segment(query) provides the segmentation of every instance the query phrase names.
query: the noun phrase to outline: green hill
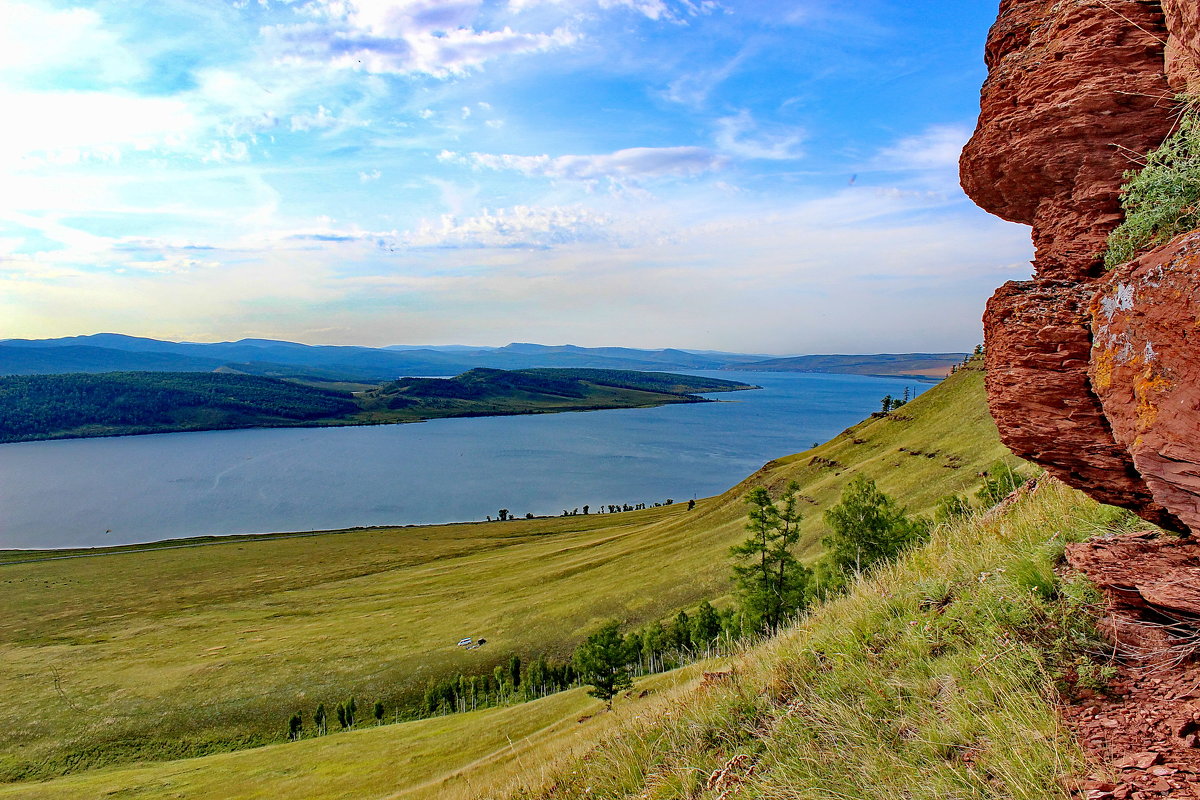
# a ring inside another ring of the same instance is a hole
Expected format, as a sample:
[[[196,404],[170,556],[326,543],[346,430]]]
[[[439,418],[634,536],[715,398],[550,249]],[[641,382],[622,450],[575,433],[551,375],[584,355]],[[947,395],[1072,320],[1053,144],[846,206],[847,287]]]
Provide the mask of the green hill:
[[[665,404],[707,402],[695,392],[722,392],[758,388],[741,382],[669,373],[592,369],[533,369],[509,371],[477,367],[453,378],[403,378],[359,395],[362,412],[354,417],[358,421],[411,421],[444,417],[521,414],[656,406]]]
[[[10,733],[0,745],[0,774],[9,780],[43,777],[109,764],[190,756],[281,741],[289,714],[323,703],[330,707],[351,695],[393,704],[418,695],[431,677],[490,670],[509,656],[566,655],[602,618],[619,617],[633,626],[728,593],[728,547],[743,536],[744,494],[752,484],[779,487],[796,478],[806,501],[805,554],[818,554],[822,509],[833,503],[854,473],[865,473],[917,511],[928,510],[942,495],[974,487],[986,466],[1005,454],[985,408],[981,372],[965,369],[890,416],[868,419],[816,449],[770,463],[740,485],[689,510],[682,504],[636,512],[508,522],[349,531],[317,536],[247,537],[182,549],[101,551],[91,557],[18,564],[39,554],[1,554],[6,613],[0,624],[0,691],[10,700],[0,707],[0,724]],[[487,647],[467,652],[454,643],[466,635],[487,637]]]

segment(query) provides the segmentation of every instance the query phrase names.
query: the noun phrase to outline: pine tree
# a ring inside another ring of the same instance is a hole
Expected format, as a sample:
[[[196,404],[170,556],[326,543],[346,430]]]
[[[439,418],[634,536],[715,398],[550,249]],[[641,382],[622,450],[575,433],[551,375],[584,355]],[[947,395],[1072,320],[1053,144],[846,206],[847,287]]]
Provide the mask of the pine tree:
[[[751,508],[746,528],[752,535],[743,542],[731,548],[731,553],[739,563],[733,564],[734,578],[744,613],[756,622],[761,631],[776,632],[788,613],[799,610],[806,604],[811,572],[799,562],[790,550],[799,540],[799,523],[802,517],[798,510],[796,496],[800,486],[793,480],[785,489],[781,506],[777,506],[765,488],[757,487],[746,498]]]
[[[576,649],[573,661],[582,681],[593,686],[587,694],[605,702],[607,709],[611,710],[613,698],[620,692],[632,687],[632,676],[628,668],[628,652],[617,621],[613,620],[605,624]]]

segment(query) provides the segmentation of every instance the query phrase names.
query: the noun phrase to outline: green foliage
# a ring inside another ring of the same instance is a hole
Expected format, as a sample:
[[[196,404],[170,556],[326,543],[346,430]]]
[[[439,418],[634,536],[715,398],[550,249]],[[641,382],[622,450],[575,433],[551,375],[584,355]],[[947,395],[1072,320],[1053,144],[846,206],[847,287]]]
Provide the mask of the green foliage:
[[[994,506],[1024,484],[1026,479],[1020,472],[1006,462],[997,460],[989,469],[985,475],[983,484],[975,495],[983,504],[986,509]]]
[[[300,713],[295,713],[290,717],[288,727],[288,738],[293,741],[298,740],[301,736],[303,725],[302,718]]]
[[[695,616],[692,620],[692,630],[691,637],[694,644],[698,646],[702,646],[712,643],[720,636],[722,628],[720,617],[714,607],[706,599],[701,604]]]
[[[324,703],[320,703],[317,708],[314,714],[314,727],[317,735],[324,735],[327,731],[327,713]]]
[[[800,610],[807,604],[812,572],[800,563],[792,551],[799,540],[801,515],[797,507],[798,482],[790,481],[778,506],[764,487],[755,487],[745,499],[750,506],[749,519],[745,527],[752,535],[729,551],[736,561],[733,566],[734,580],[743,613],[763,631],[776,632],[788,614]]]
[[[934,513],[934,518],[936,522],[944,524],[953,522],[969,516],[973,512],[969,499],[961,495],[955,495],[947,495],[939,500]]]
[[[552,776],[551,788],[532,797],[656,798],[705,796],[705,777],[733,772],[729,765],[754,764],[752,769],[738,771],[737,793],[746,797],[806,797],[1008,800],[1069,800],[1066,778],[1083,774],[1089,763],[1073,738],[1065,734],[1056,709],[1065,689],[1103,689],[1114,672],[1095,630],[1099,596],[1086,580],[1062,580],[1054,592],[1043,591],[1065,543],[1108,530],[1108,510],[1059,484],[1050,482],[997,515],[973,515],[935,530],[927,543],[849,587],[844,595],[817,609],[792,630],[739,661],[732,681],[679,703],[643,728],[629,727]]]
[[[598,369],[544,369],[502,370],[490,368],[476,368],[452,378],[418,378],[406,377],[381,386],[378,394],[383,396],[416,399],[434,399],[481,400],[519,392],[576,400],[584,398],[597,386],[682,396],[697,392],[725,391],[751,388],[747,383],[669,373]]]
[[[1105,265],[1111,268],[1135,258],[1140,252],[1165,243],[1175,236],[1200,226],[1200,111],[1192,99],[1182,112],[1175,133],[1158,148],[1147,155],[1143,169],[1125,172],[1122,201],[1126,214],[1125,220],[1109,237]]]
[[[601,700],[611,709],[613,699],[619,692],[632,687],[632,676],[628,668],[628,649],[619,629],[619,622],[614,620],[606,623],[577,648],[574,655],[574,664],[582,681],[592,685],[588,695]]]
[[[828,550],[827,557],[834,567],[842,572],[863,573],[878,563],[890,561],[906,548],[922,540],[928,532],[928,525],[921,520],[908,518],[905,507],[900,506],[890,497],[878,489],[874,480],[858,474],[847,486],[843,492],[840,503],[825,512],[824,517],[830,532],[822,541]]]

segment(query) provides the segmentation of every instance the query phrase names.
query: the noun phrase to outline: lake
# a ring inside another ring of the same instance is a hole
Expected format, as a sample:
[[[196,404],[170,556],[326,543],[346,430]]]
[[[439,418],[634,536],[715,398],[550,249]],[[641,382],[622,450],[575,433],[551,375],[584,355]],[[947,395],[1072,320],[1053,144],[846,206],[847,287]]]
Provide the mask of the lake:
[[[843,375],[698,371],[694,373],[760,384],[761,390],[709,395],[724,402],[605,411],[428,421],[416,424],[333,428],[256,429],[37,442],[0,445],[0,548],[56,548],[123,544],[202,535],[319,530],[357,526],[415,524],[481,520],[505,507],[515,514],[553,514],[583,506],[683,501],[722,492],[769,461],[825,441],[880,407],[880,397],[929,388],[910,380]]]

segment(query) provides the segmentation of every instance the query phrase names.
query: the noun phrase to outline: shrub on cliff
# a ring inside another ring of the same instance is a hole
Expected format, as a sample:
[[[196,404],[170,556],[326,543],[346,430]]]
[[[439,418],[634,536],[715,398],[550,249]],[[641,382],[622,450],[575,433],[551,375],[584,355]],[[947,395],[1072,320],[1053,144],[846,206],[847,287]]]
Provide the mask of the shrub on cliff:
[[[1112,268],[1134,258],[1142,251],[1164,243],[1177,235],[1200,227],[1200,111],[1194,98],[1188,104],[1181,116],[1175,133],[1158,148],[1147,155],[1143,170],[1125,172],[1122,202],[1127,218],[1109,237],[1105,265]]]

